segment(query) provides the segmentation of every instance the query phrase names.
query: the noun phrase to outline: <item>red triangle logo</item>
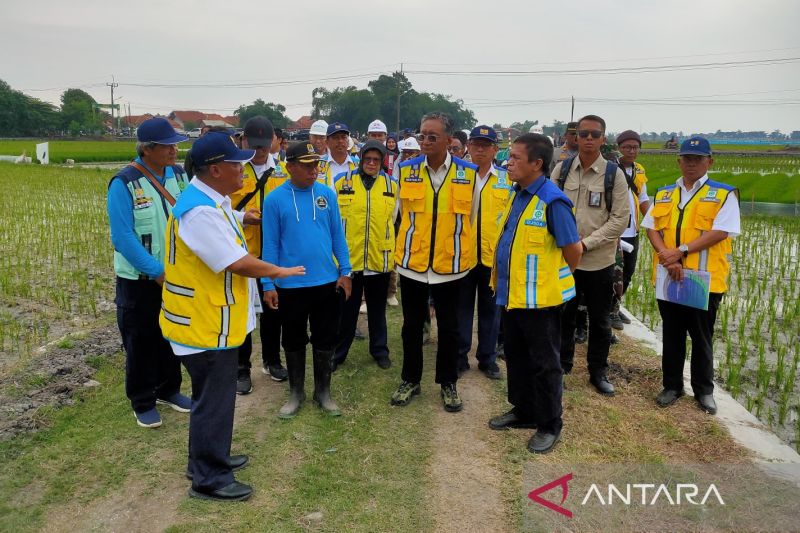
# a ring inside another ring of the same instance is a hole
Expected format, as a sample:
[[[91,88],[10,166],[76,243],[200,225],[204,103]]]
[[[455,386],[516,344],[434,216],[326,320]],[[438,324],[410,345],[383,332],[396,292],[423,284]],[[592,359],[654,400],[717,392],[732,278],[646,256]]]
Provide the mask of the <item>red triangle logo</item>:
[[[570,473],[551,482],[541,486],[531,491],[528,496],[531,500],[543,506],[569,518],[573,518],[573,513],[567,509],[561,506],[566,500],[569,491],[568,482],[573,479],[573,474]],[[554,488],[561,486],[562,497],[560,504],[556,504],[541,497],[542,494],[547,492]]]

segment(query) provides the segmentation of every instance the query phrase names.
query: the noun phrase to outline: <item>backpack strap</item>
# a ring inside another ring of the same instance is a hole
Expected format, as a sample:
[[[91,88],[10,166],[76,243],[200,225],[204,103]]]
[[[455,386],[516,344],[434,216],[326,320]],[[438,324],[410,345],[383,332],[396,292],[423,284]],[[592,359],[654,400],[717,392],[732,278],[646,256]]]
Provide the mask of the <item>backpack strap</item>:
[[[618,166],[616,163],[608,162],[607,163],[604,179],[604,190],[607,210],[611,213],[613,201],[613,190]]]
[[[561,162],[560,174],[557,180],[557,184],[559,189],[563,190],[566,181],[570,170],[576,156],[571,156]]]
[[[274,168],[268,168],[257,181],[255,189],[243,197],[238,204],[233,208],[237,211],[241,211],[256,194],[260,194],[263,190],[268,178],[273,174]],[[263,197],[259,196],[261,197],[263,201]]]

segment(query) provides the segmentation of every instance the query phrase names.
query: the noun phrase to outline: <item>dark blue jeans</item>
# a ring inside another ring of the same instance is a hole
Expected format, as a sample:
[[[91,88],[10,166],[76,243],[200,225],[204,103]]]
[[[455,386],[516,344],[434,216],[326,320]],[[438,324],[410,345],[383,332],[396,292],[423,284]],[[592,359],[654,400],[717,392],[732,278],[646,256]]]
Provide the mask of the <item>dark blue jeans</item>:
[[[189,453],[188,470],[193,473],[192,487],[196,490],[211,491],[223,488],[234,481],[234,475],[228,461],[230,456],[236,395],[237,367],[237,356],[238,348],[233,349],[206,351],[180,357],[191,378],[193,404],[189,420]]]
[[[479,264],[470,271],[468,275],[461,280],[461,288],[459,296],[458,321],[459,326],[458,363],[460,367],[466,367],[468,360],[468,355],[472,346],[472,330],[476,296],[477,292],[478,328],[478,343],[476,357],[481,367],[495,362],[497,355],[497,341],[499,329],[499,313],[495,301],[495,297],[490,286],[491,269],[483,265]]]

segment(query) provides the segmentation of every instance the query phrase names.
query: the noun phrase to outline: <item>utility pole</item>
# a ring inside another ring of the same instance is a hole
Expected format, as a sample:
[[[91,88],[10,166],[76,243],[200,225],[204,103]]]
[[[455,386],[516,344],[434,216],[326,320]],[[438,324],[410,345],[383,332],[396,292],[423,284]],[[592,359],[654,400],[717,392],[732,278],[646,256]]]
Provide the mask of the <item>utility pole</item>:
[[[400,106],[401,86],[401,82],[403,71],[403,64],[402,62],[399,74],[397,78],[397,87],[396,110],[396,132],[399,137],[400,131]]]
[[[112,76],[112,83],[106,83],[106,85],[110,87],[111,95],[111,115],[112,131],[114,128],[114,88],[119,86],[119,84],[115,82],[114,76]]]
[[[574,107],[575,103],[574,94],[571,98],[571,109],[570,122],[574,121]]]

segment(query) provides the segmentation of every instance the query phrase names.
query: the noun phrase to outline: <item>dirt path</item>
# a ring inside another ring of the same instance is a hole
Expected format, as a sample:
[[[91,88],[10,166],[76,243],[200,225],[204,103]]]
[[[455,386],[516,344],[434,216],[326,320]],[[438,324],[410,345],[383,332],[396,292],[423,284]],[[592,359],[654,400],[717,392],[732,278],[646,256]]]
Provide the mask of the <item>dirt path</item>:
[[[487,423],[490,418],[503,411],[504,405],[498,404],[491,389],[492,385],[484,375],[478,371],[473,349],[470,361],[471,369],[464,374],[457,384],[465,408],[459,413],[449,413],[443,410],[437,397],[437,409],[434,416],[432,437],[434,449],[429,472],[434,490],[432,503],[436,532],[488,532],[499,533],[514,530],[509,522],[510,512],[502,496],[503,474],[500,468],[498,454],[501,448],[499,439],[488,428]],[[477,346],[477,339],[473,339],[473,347]]]

